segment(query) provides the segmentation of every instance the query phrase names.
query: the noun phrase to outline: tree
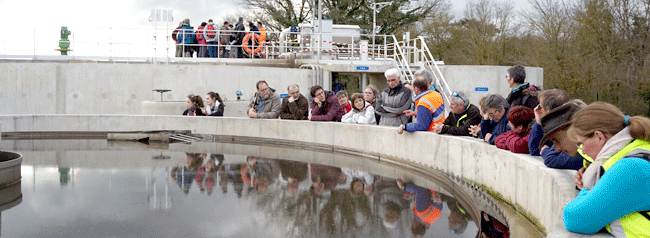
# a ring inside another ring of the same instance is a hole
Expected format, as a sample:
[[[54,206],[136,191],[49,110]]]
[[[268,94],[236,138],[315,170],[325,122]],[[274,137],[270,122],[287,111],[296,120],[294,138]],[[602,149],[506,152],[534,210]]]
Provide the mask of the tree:
[[[315,20],[317,14],[311,11],[316,8],[317,0],[310,1],[304,0],[244,0],[244,4],[254,10],[258,11],[262,15],[268,15],[270,18],[267,24],[275,30],[282,29],[305,22],[310,22],[312,15]],[[391,34],[401,27],[405,28],[422,17],[426,16],[432,7],[444,0],[389,0],[391,4],[379,11],[376,16],[377,25],[381,29],[378,34]],[[328,19],[332,19],[335,24],[339,24],[358,25],[362,28],[371,30],[373,17],[373,7],[374,1],[360,0],[322,0],[323,8],[323,18]]]
[[[285,28],[302,23],[310,19],[311,15],[311,9],[308,0],[244,0],[243,4],[255,12],[256,14],[267,27],[268,30],[275,31],[280,31]]]

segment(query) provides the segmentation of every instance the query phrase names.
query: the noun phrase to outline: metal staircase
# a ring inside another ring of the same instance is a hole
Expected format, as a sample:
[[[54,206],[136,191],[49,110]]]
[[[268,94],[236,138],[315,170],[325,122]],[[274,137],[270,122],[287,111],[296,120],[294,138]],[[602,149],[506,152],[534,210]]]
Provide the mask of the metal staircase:
[[[425,69],[431,71],[434,76],[434,84],[436,88],[441,94],[446,104],[448,105],[452,93],[438,65],[439,63],[433,57],[429,50],[423,37],[419,36],[413,39],[406,39],[400,42],[399,43],[393,35],[393,41],[398,43],[395,44],[395,59],[402,74],[405,78],[405,82],[412,82],[414,79],[414,73],[420,69]],[[446,113],[449,113],[446,108]]]

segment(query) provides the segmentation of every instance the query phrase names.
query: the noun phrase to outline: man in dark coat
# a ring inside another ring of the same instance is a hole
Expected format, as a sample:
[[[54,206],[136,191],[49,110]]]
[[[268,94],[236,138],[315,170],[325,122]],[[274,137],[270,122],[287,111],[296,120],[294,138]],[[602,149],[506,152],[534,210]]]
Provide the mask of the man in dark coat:
[[[465,136],[470,136],[469,128],[473,125],[479,125],[481,121],[481,117],[479,108],[469,102],[469,99],[464,92],[453,92],[452,95],[450,105],[451,112],[443,124],[437,124],[434,129],[436,133],[443,134],[447,134]]]
[[[245,29],[242,16],[240,17],[234,29],[234,33],[236,37],[235,47],[236,49],[237,54],[237,58],[243,58],[243,52],[242,43],[245,36]]]
[[[294,84],[287,87],[289,95],[283,98],[281,107],[280,112],[280,119],[301,120],[307,120],[308,116],[309,105],[309,101],[300,93],[298,85]]]

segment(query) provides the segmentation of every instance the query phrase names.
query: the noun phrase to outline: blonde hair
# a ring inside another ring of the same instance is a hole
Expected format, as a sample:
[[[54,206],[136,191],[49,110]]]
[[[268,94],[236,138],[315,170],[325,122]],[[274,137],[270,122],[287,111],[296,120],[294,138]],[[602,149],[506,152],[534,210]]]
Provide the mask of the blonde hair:
[[[633,116],[628,119],[628,125],[625,122],[625,115],[615,106],[611,104],[603,102],[594,102],[581,110],[576,114],[568,131],[568,135],[570,139],[576,141],[577,136],[587,137],[591,137],[595,131],[600,131],[604,134],[611,137],[621,131],[627,126],[630,128],[630,133],[633,138],[648,141],[650,141],[650,119],[642,116]]]
[[[486,101],[488,97],[486,96],[482,98],[479,101],[480,110],[483,114],[486,110],[485,101]]]

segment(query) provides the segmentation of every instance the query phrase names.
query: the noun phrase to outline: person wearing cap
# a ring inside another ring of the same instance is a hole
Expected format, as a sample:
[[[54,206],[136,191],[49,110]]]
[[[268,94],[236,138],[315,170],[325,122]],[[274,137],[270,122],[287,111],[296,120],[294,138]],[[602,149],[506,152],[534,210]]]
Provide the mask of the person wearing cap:
[[[516,106],[510,109],[507,115],[508,124],[511,130],[503,133],[495,138],[495,145],[499,148],[509,150],[514,153],[523,153],[528,154],[528,143],[530,131],[530,125],[534,119],[534,114],[532,109],[519,105],[521,106]]]
[[[581,100],[575,99],[566,103],[561,106],[550,111],[540,118],[541,127],[544,135],[537,145],[540,149],[542,157],[546,166],[550,168],[580,170],[583,166],[583,157],[578,152],[574,142],[569,139],[567,135],[568,128],[571,124],[572,117],[582,108],[586,106]],[[552,145],[549,147],[546,141],[550,141]]]
[[[403,189],[408,193],[415,194],[414,199],[415,199],[413,208],[414,218],[409,229],[414,237],[420,237],[424,235],[428,227],[440,217],[443,206],[441,195],[435,191],[415,185],[411,183],[404,183],[401,179],[397,179],[397,183],[398,187]]]
[[[410,132],[419,131],[434,131],[435,125],[443,123],[445,119],[444,116],[444,106],[442,97],[438,92],[434,91],[428,90],[426,80],[421,79],[417,79],[413,82],[414,90],[417,95],[415,103],[417,115],[417,122],[400,125],[397,130],[398,134],[402,134],[404,130]]]
[[[546,114],[550,111],[565,104],[570,99],[568,95],[565,91],[558,89],[552,89],[548,90],[545,90],[540,93],[538,98],[539,102],[538,106],[533,109],[535,114],[535,121],[531,129],[530,136],[529,145],[529,153],[534,156],[540,156],[540,149],[539,145],[541,140],[544,135],[541,125],[541,117]],[[546,144],[550,147],[553,143],[547,142]]]
[[[470,132],[469,130],[470,126],[480,124],[481,120],[480,109],[476,106],[471,104],[467,95],[463,92],[453,92],[450,102],[450,107],[451,111],[446,120],[441,124],[434,125],[434,132],[441,134],[447,134],[463,136],[469,136]]]
[[[586,158],[591,158],[593,162],[589,165],[580,178],[577,185],[582,189],[576,198],[565,206],[563,213],[563,222],[568,231],[586,234],[593,234],[604,228],[615,237],[648,237],[650,230],[650,119],[643,116],[628,116],[622,113],[616,106],[603,102],[595,102],[582,109],[574,116],[567,132],[570,139],[576,142],[579,146],[579,150]]]

